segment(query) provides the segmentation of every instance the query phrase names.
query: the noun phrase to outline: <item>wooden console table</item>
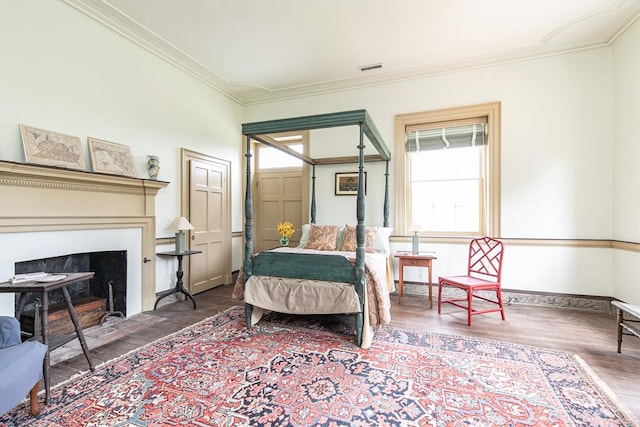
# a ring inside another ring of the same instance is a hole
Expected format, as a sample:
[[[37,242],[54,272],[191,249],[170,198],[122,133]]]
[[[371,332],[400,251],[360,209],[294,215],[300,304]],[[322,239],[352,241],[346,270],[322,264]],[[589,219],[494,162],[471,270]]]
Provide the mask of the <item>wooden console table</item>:
[[[395,257],[399,259],[399,280],[398,299],[398,303],[401,304],[401,300],[403,293],[403,275],[404,267],[412,266],[415,267],[423,267],[428,269],[428,288],[430,308],[433,308],[432,272],[432,262],[436,257],[434,252],[420,252],[415,254],[410,251],[399,251],[395,253]]]
[[[45,389],[45,404],[49,405],[50,399],[50,380],[49,376],[50,366],[50,352],[53,348],[49,348],[49,340],[50,342],[48,323],[49,292],[57,289],[61,289],[71,319],[75,329],[76,334],[80,342],[82,349],[92,372],[94,367],[86,341],[75,311],[67,286],[74,283],[90,279],[94,276],[94,272],[83,272],[79,273],[61,273],[66,275],[66,277],[57,281],[47,282],[30,281],[15,283],[4,282],[0,284],[0,293],[17,293],[19,297],[16,309],[16,317],[19,321],[27,299],[27,293],[39,293],[41,297],[40,317],[41,323],[41,335],[42,341],[48,348],[43,363],[43,374]]]

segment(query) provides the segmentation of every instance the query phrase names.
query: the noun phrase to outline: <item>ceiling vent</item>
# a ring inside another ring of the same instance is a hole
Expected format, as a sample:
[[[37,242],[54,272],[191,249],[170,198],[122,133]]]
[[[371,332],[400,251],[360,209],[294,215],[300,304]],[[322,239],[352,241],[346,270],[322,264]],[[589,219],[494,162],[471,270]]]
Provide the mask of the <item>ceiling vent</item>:
[[[376,64],[372,64],[363,66],[359,66],[358,68],[360,72],[366,72],[381,69],[382,67],[382,63],[378,63]]]

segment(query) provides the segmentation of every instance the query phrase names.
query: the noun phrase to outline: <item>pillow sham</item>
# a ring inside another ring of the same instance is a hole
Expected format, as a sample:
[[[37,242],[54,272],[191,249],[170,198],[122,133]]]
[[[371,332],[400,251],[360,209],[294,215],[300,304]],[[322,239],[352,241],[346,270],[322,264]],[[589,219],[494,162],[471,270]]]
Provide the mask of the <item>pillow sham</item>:
[[[345,225],[344,230],[344,235],[343,242],[341,246],[341,251],[347,251],[351,252],[355,251],[357,247],[356,234],[356,227],[354,226]],[[375,250],[376,233],[377,227],[365,227],[365,238],[364,242],[365,252],[374,252]]]
[[[393,229],[392,227],[379,227],[376,232],[375,241],[375,250],[380,253],[387,257],[391,254],[390,248],[390,244],[389,239]]]
[[[310,224],[309,238],[307,244],[303,247],[307,249],[326,250],[336,250],[336,244],[338,233],[340,230],[340,226],[334,225],[329,225],[319,226],[314,224]]]
[[[301,228],[301,236],[298,247],[303,249],[306,245],[309,239],[310,228],[310,224],[303,224]]]

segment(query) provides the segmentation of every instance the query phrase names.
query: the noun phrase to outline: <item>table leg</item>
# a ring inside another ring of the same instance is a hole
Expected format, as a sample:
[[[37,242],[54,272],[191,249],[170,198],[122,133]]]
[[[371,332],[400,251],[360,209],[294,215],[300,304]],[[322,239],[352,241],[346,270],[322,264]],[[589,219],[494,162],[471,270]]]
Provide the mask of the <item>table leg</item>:
[[[196,300],[194,300],[192,295],[185,289],[182,280],[183,275],[184,277],[184,271],[182,271],[182,255],[178,255],[178,271],[176,271],[176,278],[178,279],[176,282],[176,291],[180,292],[190,299],[193,304],[193,309],[196,310]]]
[[[83,332],[78,320],[76,312],[71,299],[70,295],[66,286],[62,286],[62,291],[64,298],[66,302],[68,311],[75,328],[77,336],[80,342],[85,357],[89,364],[90,370],[93,371],[94,369],[88,346],[87,346]]]
[[[193,305],[194,309],[196,309],[196,303],[192,295],[184,288],[182,279],[184,274],[182,264],[183,266],[183,256],[179,255],[178,257],[178,267],[176,275],[177,277],[176,290],[183,294],[190,299]]]
[[[427,264],[428,272],[428,287],[429,297],[430,309],[434,308],[433,307],[433,300],[432,279],[432,261],[428,259],[428,266]]]
[[[398,303],[401,304],[401,300],[403,292],[403,270],[404,268],[402,259],[400,259],[399,264],[399,280],[398,299]]]
[[[190,299],[192,303],[194,309],[196,309],[196,304],[195,300],[191,294],[184,288],[182,279],[184,274],[182,266],[183,256],[181,255],[177,255],[178,263],[178,268],[176,272],[177,281],[175,287],[172,289],[164,292],[158,296],[154,305],[154,310],[156,310],[159,302],[163,298],[173,294],[180,293],[184,294],[186,299]]]
[[[49,405],[50,401],[50,353],[48,343],[49,339],[48,334],[48,292],[42,292],[42,304],[41,308],[42,342],[47,348],[43,362],[43,376],[45,388],[45,405]]]
[[[622,310],[618,308],[617,313],[617,352],[621,354],[622,337],[623,333],[623,329],[622,325],[624,321],[623,311]]]

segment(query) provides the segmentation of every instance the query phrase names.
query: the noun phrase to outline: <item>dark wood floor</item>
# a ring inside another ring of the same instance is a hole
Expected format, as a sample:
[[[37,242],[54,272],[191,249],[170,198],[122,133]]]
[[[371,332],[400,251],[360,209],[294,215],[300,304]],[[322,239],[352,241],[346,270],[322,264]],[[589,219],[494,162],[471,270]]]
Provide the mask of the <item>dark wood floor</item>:
[[[511,305],[506,308],[507,321],[501,321],[499,314],[495,313],[474,317],[472,328],[466,325],[466,312],[454,307],[443,307],[443,313],[439,316],[436,308],[429,310],[427,297],[404,294],[401,306],[397,302],[397,296],[392,296],[392,326],[401,328],[473,336],[561,350],[579,355],[614,392],[636,416],[640,419],[640,339],[625,336],[621,355],[616,352],[616,329],[615,316],[591,311],[517,305]],[[195,296],[198,306],[197,310],[193,310],[190,302],[180,301],[168,304],[149,314],[162,317],[166,320],[113,342],[91,350],[95,365],[112,359],[152,341],[183,328],[238,303],[231,298],[232,285],[225,285]],[[52,386],[88,369],[84,356],[80,355],[51,367]]]

